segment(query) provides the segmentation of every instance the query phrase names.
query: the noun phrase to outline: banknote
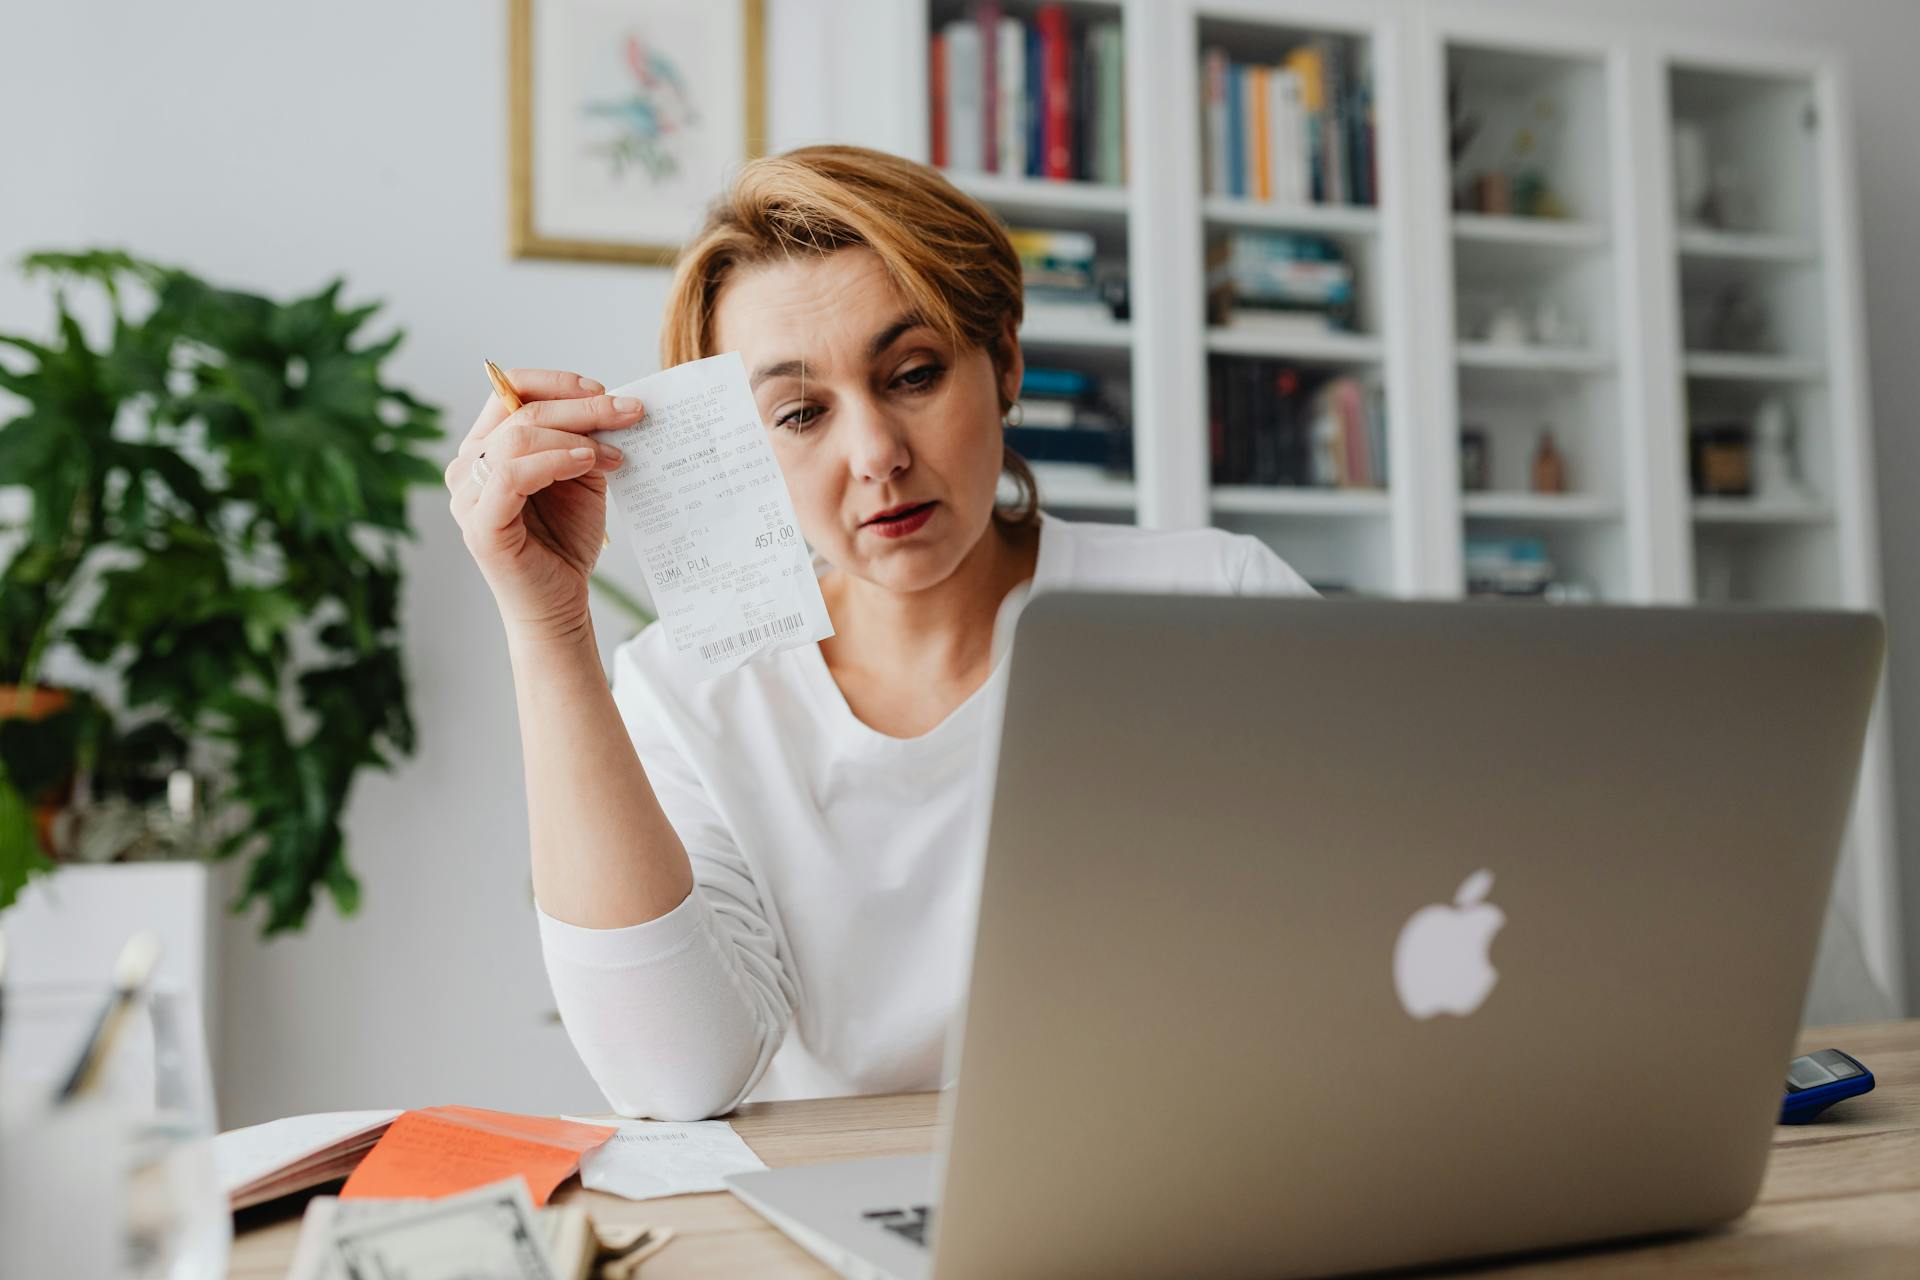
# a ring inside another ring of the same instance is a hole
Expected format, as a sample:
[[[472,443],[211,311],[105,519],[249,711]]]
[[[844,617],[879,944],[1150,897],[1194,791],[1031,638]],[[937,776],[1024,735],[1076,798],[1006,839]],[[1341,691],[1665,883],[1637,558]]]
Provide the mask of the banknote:
[[[371,1213],[342,1212],[332,1225],[328,1252],[346,1280],[558,1280],[524,1182],[516,1177],[461,1194]]]

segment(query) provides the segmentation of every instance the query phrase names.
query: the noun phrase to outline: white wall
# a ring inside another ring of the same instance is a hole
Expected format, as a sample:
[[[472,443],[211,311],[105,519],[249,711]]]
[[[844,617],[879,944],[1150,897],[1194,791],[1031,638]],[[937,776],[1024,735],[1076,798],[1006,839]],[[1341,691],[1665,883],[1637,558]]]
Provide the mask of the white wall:
[[[0,258],[10,264],[28,248],[113,244],[244,287],[285,295],[345,274],[355,299],[381,299],[409,335],[394,364],[397,379],[448,409],[449,455],[487,391],[480,360],[581,369],[612,384],[654,369],[664,272],[512,260],[506,255],[505,5],[341,0],[315,6],[200,0],[169,4],[0,0],[0,127],[7,144],[0,212]],[[369,777],[354,794],[349,850],[366,892],[359,916],[344,921],[324,906],[303,935],[262,945],[239,923],[225,931],[223,1118],[233,1124],[301,1110],[456,1101],[550,1111],[596,1105],[597,1095],[553,1022],[532,924],[515,719],[498,619],[437,492],[419,494],[404,611],[421,751],[398,775]],[[872,1],[776,0],[770,7],[771,121],[776,146],[830,134],[835,113],[858,115],[859,83],[814,16],[872,8]],[[10,265],[0,276],[0,330],[42,332],[48,319],[45,295],[22,287]],[[619,639],[617,614],[603,628]]]
[[[236,284],[284,295],[344,273],[357,299],[380,298],[410,335],[395,361],[398,378],[447,410],[456,435],[485,394],[479,360],[575,368],[612,383],[652,369],[664,275],[634,268],[510,261],[505,252],[504,5],[345,0],[317,6],[198,0],[159,5],[103,0],[0,0],[0,136],[6,143],[0,207],[0,260],[34,248],[114,244]],[[226,931],[223,1119],[232,1124],[303,1110],[458,1101],[548,1112],[596,1105],[593,1088],[553,1023],[529,908],[517,740],[498,620],[436,492],[418,499],[405,614],[422,751],[400,773],[361,784],[350,817],[351,856],[365,887],[362,913],[344,922],[323,908],[303,935],[260,945],[243,925]],[[1787,0],[1484,0],[1486,7],[1625,15],[1750,33],[1762,28],[1841,41],[1854,60],[1889,611],[1895,631],[1894,687],[1897,759],[1920,760],[1920,568],[1902,554],[1920,532],[1920,513],[1905,496],[1920,477],[1920,443],[1907,428],[1906,406],[1920,401],[1920,369],[1907,357],[1920,282],[1906,227],[1920,204],[1920,159],[1911,117],[1911,49],[1920,46],[1920,9],[1895,0],[1844,0],[1816,7]],[[771,0],[770,125],[776,146],[830,135],[899,146],[901,68],[883,60],[909,7],[894,0]],[[0,271],[0,330],[43,330],[47,300]],[[1909,902],[1920,908],[1920,796],[1902,795]]]

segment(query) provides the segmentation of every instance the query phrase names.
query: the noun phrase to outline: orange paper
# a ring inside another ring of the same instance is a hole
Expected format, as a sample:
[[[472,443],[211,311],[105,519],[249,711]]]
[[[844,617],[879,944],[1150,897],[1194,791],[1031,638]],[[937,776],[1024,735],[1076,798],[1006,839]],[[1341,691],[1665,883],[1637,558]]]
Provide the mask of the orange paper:
[[[574,1173],[583,1154],[601,1145],[616,1132],[614,1128],[458,1106],[441,1106],[406,1112],[397,1118],[348,1179],[340,1194],[344,1198],[436,1198],[477,1188],[516,1174],[524,1178],[534,1205],[544,1205],[558,1184]]]

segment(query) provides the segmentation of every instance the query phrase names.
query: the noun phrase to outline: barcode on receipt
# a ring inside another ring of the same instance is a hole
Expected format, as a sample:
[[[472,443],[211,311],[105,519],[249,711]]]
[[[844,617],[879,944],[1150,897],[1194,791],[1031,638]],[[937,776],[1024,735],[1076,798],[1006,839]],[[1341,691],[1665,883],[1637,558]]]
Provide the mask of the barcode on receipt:
[[[801,627],[803,623],[803,612],[794,612],[722,639],[702,645],[699,650],[703,660],[710,660],[732,653],[742,646],[752,644],[766,638],[787,634]]]

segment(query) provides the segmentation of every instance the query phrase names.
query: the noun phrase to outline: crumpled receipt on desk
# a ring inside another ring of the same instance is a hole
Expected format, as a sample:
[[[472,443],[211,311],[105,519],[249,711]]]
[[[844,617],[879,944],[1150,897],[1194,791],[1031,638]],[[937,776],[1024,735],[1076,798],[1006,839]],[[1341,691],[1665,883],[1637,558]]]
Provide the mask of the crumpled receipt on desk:
[[[725,1190],[724,1176],[767,1168],[726,1121],[666,1122],[627,1120],[614,1121],[603,1117],[577,1122],[617,1127],[615,1135],[582,1157],[579,1171],[583,1186],[634,1200]]]
[[[786,487],[737,353],[727,353],[673,367],[613,390],[642,400],[644,415],[635,426],[602,433],[625,453],[625,462],[609,476],[609,493],[630,532],[669,643],[670,675],[688,685],[723,674],[767,654],[828,638],[835,634]]]

